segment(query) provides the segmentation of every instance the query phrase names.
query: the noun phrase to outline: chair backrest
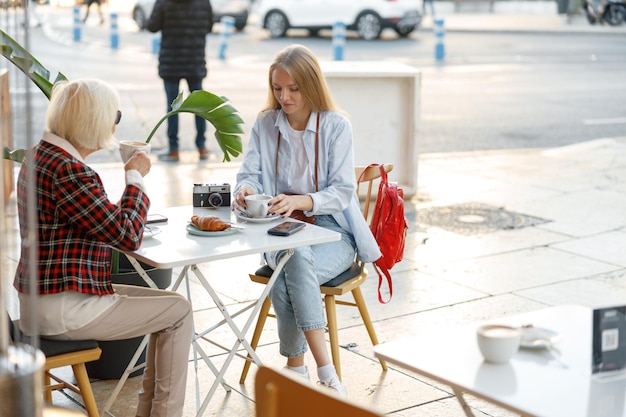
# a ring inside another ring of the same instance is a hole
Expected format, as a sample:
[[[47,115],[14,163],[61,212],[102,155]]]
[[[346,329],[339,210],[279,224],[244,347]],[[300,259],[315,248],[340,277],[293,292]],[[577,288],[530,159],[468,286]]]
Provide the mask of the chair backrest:
[[[307,382],[298,380],[296,376],[292,376],[270,368],[261,366],[256,375],[255,385],[256,417],[317,417],[321,416],[330,417],[340,416],[361,417],[380,417],[382,416],[350,401],[345,400],[314,386]]]
[[[368,186],[364,198],[363,216],[369,225],[374,210],[370,214],[370,204],[376,197],[378,189],[374,187],[375,183],[380,179],[381,175],[380,170],[378,166],[371,167],[367,166],[355,166],[355,174],[358,182],[357,185],[357,195],[360,195],[361,186]],[[384,164],[384,170],[387,174],[393,170],[393,164]]]

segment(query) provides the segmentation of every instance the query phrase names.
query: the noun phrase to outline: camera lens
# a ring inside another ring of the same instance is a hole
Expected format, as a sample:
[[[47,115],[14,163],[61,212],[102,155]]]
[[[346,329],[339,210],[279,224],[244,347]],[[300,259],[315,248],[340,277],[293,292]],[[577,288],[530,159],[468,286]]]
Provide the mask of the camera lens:
[[[208,201],[209,201],[210,206],[215,207],[220,207],[222,204],[223,200],[221,194],[217,193],[212,193],[209,197]]]

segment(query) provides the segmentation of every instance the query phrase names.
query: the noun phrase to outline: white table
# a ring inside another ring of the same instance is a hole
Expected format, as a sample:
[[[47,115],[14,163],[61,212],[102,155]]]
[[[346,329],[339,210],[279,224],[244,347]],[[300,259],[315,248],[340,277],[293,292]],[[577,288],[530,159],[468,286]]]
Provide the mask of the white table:
[[[463,397],[463,393],[470,394],[525,416],[558,417],[626,417],[626,374],[591,375],[592,351],[592,310],[583,306],[563,305],[491,321],[517,326],[528,324],[553,330],[563,337],[555,346],[561,353],[552,353],[546,349],[538,350],[520,349],[508,364],[497,365],[484,362],[477,345],[475,332],[479,324],[441,330],[420,336],[378,345],[374,347],[377,357],[452,387],[467,416],[473,416]]]
[[[172,288],[176,290],[184,280],[188,280],[188,271],[191,269],[222,314],[224,319],[210,328],[198,333],[197,329],[192,344],[194,351],[194,363],[198,353],[216,376],[215,380],[201,405],[197,404],[198,416],[202,415],[212,396],[221,383],[227,391],[231,389],[224,381],[224,376],[240,345],[244,347],[254,363],[260,365],[261,361],[248,342],[246,335],[277,276],[293,251],[283,258],[258,299],[236,312],[230,313],[217,293],[196,265],[202,263],[276,250],[290,249],[340,240],[340,233],[309,224],[303,229],[288,237],[274,236],[267,234],[267,229],[279,223],[280,219],[267,223],[238,223],[246,229],[227,236],[209,237],[191,235],[185,229],[193,214],[208,216],[215,215],[227,221],[238,222],[230,208],[209,209],[186,206],[163,209],[153,209],[152,212],[164,215],[169,219],[167,223],[160,223],[152,225],[158,227],[160,233],[150,238],[145,239],[138,250],[127,254],[134,267],[152,287],[156,287],[137,261],[143,262],[154,267],[166,269],[179,267],[183,268]],[[234,338],[233,347],[225,347],[215,344],[229,353],[219,371],[213,364],[197,342],[199,338],[208,339],[207,334],[226,323],[232,331]],[[127,377],[137,369],[135,365],[147,342],[147,336],[138,349],[103,410],[103,414],[108,412]],[[242,327],[238,327],[232,319],[247,311],[247,319]],[[196,375],[196,391],[198,392],[199,383]]]

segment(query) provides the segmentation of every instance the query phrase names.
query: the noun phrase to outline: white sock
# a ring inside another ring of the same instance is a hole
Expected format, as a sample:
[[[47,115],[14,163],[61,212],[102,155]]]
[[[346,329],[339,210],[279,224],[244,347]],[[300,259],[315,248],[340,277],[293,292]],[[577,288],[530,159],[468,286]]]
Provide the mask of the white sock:
[[[307,373],[307,369],[306,365],[299,366],[293,367],[295,366],[288,366],[287,364],[287,368],[290,370],[298,373],[304,375]]]
[[[332,377],[334,377],[338,378],[334,365],[330,363],[324,366],[320,367],[317,368],[317,370],[318,378],[322,381],[324,381]]]

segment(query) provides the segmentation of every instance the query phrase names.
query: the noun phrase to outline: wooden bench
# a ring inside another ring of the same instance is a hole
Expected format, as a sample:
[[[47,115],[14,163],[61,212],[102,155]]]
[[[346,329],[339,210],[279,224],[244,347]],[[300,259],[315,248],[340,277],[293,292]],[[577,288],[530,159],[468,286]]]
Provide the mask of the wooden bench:
[[[489,12],[493,12],[495,0],[454,0],[454,8],[455,12],[459,12],[460,6],[461,4],[468,3],[489,3]]]

